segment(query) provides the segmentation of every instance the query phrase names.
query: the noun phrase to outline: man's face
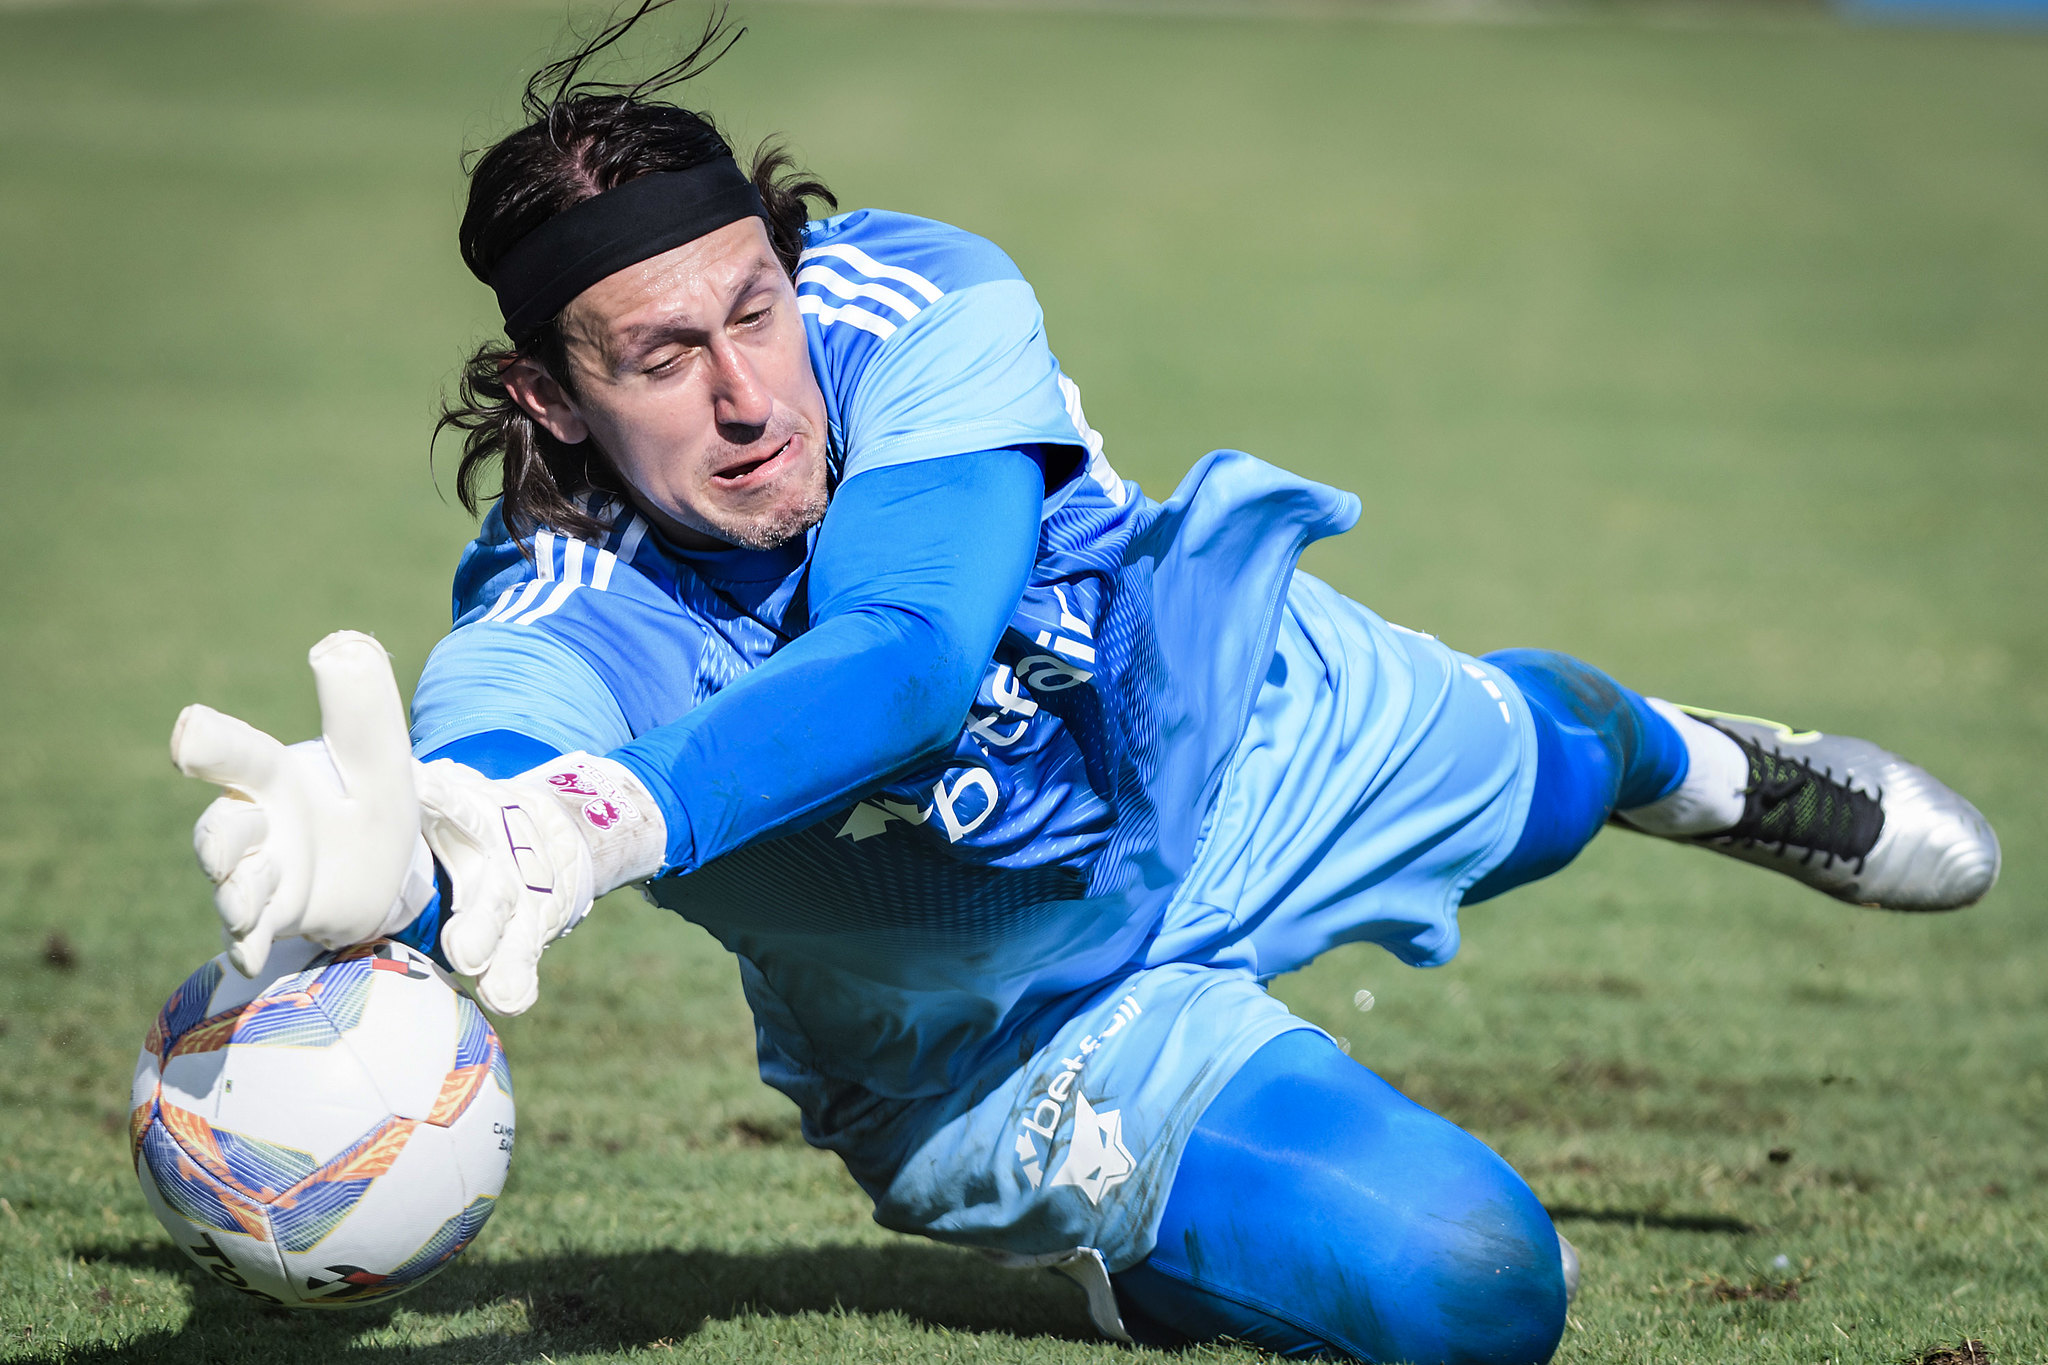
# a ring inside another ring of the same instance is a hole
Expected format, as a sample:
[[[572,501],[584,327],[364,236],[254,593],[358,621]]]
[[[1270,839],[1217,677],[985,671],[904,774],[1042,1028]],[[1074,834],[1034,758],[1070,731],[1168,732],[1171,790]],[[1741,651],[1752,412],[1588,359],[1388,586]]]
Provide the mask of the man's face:
[[[663,531],[686,548],[713,548],[726,543],[766,550],[801,534],[823,516],[826,504],[826,423],[824,401],[810,364],[797,297],[759,219],[749,217],[611,275],[578,295],[561,316],[574,397],[531,360],[516,361],[506,372],[507,387],[525,410],[567,444],[593,439]]]

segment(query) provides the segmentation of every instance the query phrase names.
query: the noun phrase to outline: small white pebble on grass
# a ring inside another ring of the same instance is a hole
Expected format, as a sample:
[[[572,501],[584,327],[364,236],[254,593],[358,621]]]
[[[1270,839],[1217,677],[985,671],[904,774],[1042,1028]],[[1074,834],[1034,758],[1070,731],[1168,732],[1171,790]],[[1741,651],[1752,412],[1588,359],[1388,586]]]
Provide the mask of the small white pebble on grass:
[[[1773,1268],[1779,1270],[1789,1270],[1792,1264],[1789,1255],[1781,1253],[1774,1258],[1771,1263]]]
[[[1375,997],[1369,989],[1359,989],[1354,995],[1353,1002],[1358,1012],[1368,1012],[1374,1007]]]

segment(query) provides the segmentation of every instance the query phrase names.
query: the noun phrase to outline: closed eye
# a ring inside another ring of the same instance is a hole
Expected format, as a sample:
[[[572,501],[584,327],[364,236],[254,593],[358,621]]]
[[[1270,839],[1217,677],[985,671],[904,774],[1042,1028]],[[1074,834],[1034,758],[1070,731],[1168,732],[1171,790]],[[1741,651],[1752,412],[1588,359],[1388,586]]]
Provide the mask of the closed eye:
[[[642,367],[642,373],[646,375],[657,375],[670,372],[689,357],[693,348],[680,348],[661,354],[658,359],[653,360]]]

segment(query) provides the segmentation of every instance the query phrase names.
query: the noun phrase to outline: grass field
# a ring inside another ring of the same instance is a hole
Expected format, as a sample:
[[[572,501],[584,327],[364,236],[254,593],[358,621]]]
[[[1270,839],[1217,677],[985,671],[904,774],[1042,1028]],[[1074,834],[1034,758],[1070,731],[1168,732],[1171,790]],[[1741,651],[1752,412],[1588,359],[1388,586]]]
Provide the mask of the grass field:
[[[1469,913],[1460,960],[1424,974],[1371,950],[1339,953],[1276,989],[1406,1091],[1475,1130],[1525,1172],[1587,1260],[1561,1361],[1890,1362],[1977,1337],[2004,1363],[2048,1361],[2048,956],[2042,945],[2048,692],[2048,38],[1845,28],[1810,14],[1605,11],[1496,24],[755,5],[751,33],[700,96],[744,142],[780,129],[844,197],[955,220],[1003,242],[1038,286],[1056,346],[1121,468],[1158,493],[1207,448],[1236,444],[1363,494],[1367,518],[1310,566],[1387,615],[1473,649],[1537,642],[1589,656],[1647,691],[1884,738],[1974,795],[2004,834],[2006,880],[1980,909],[1921,920],[1852,911],[1721,859],[1612,835],[1557,879]],[[214,948],[212,913],[186,841],[207,793],[171,773],[164,744],[177,708],[199,698],[293,738],[314,728],[304,648],[341,625],[377,631],[409,681],[446,624],[446,581],[467,524],[433,489],[424,444],[435,394],[492,314],[453,256],[461,150],[505,127],[518,81],[557,36],[558,9],[343,5],[0,8],[0,464],[10,513],[0,563],[0,1358],[33,1361],[1111,1360],[1065,1285],[880,1232],[836,1160],[801,1147],[790,1106],[753,1079],[751,1031],[730,965],[702,932],[624,897],[550,956],[541,1006],[507,1026],[525,1136],[504,1207],[466,1258],[398,1306],[316,1319],[253,1311],[188,1268],[141,1204],[121,1130],[133,1051],[162,996]]]

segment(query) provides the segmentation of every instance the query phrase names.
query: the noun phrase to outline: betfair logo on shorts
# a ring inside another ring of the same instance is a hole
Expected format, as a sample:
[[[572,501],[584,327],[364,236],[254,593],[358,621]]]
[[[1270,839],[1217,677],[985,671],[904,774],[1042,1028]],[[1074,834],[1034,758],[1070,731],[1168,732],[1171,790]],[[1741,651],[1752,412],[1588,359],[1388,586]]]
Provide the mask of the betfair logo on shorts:
[[[1104,1193],[1128,1178],[1134,1167],[1133,1158],[1123,1142],[1121,1110],[1095,1111],[1083,1094],[1075,1093],[1076,1113],[1066,1159],[1050,1181],[1054,1187],[1072,1185],[1082,1190],[1092,1204],[1099,1205]]]
[[[1070,1099],[1073,1107],[1072,1124],[1064,1159],[1051,1178],[1051,1187],[1073,1186],[1098,1206],[1106,1193],[1129,1178],[1135,1162],[1123,1139],[1121,1110],[1097,1110],[1078,1087],[1089,1058],[1143,1011],[1133,995],[1127,995],[1117,1004],[1113,1019],[1100,1038],[1087,1034],[1078,1043],[1075,1056],[1061,1059],[1060,1068],[1028,1116],[1021,1120],[1013,1148],[1033,1189],[1044,1184],[1044,1164],[1049,1163]],[[1045,1156],[1042,1162],[1038,1140],[1046,1142]]]

